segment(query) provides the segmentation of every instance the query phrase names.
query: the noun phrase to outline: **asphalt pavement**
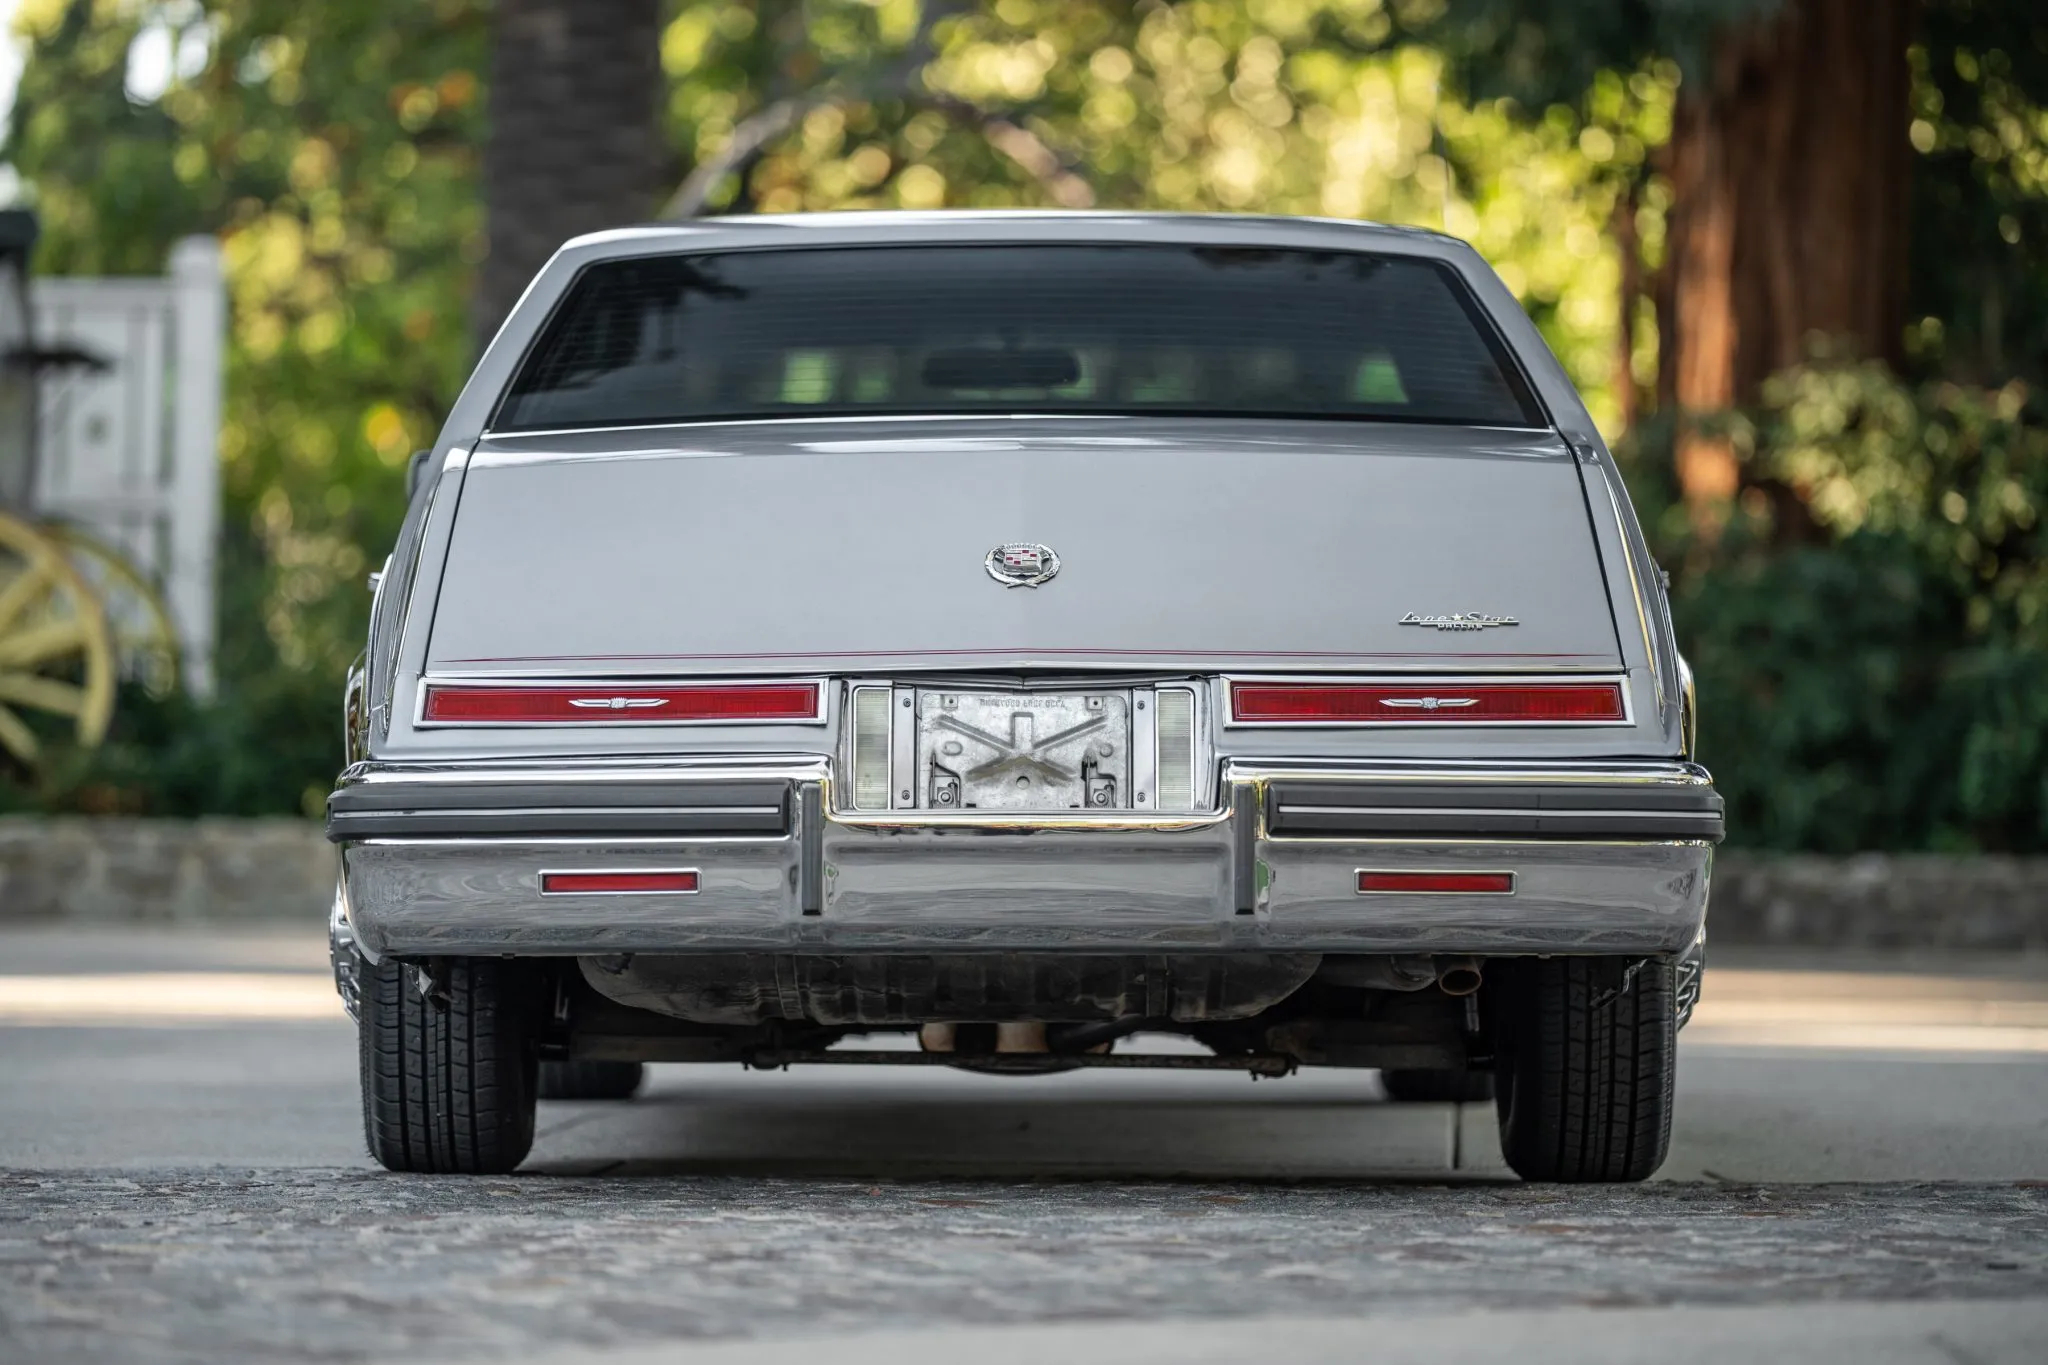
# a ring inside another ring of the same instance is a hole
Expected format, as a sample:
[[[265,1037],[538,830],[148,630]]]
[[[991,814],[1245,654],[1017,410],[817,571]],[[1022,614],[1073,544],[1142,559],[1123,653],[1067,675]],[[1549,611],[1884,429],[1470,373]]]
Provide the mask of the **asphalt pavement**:
[[[330,993],[319,932],[0,932],[0,1362],[432,1360],[784,1362],[830,1350],[840,1360],[1244,1360],[1285,1350],[1291,1359],[2042,1361],[2048,1332],[2048,960],[1717,953],[1700,1015],[1682,1043],[1681,1100],[1670,1162],[1650,1186],[1583,1188],[1522,1185],[1501,1168],[1490,1106],[1388,1104],[1371,1073],[1315,1072],[1259,1082],[1234,1074],[1090,1072],[1043,1078],[983,1077],[943,1070],[657,1068],[644,1096],[627,1104],[544,1104],[536,1151],[520,1176],[472,1180],[395,1177],[374,1169],[361,1149],[352,1030]]]

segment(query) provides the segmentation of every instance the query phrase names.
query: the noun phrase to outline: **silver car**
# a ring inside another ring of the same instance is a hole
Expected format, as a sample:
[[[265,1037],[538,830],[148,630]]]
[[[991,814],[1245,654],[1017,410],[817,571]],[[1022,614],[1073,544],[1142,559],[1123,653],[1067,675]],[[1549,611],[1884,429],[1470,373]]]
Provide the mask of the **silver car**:
[[[571,241],[534,280],[425,454],[347,700],[349,755],[327,814],[343,867],[332,923],[337,980],[359,1022],[368,1145],[393,1170],[508,1171],[529,1152],[537,1096],[628,1096],[647,1061],[944,1065],[1025,1076],[1082,1067],[1377,1068],[1394,1099],[1496,1099],[1506,1160],[1535,1180],[1640,1180],[1666,1153],[1677,1033],[1696,990],[1720,801],[1692,754],[1692,695],[1661,582],[1609,454],[1567,378],[1514,298],[1471,247],[1438,234],[1344,222],[1160,215],[1008,213],[757,218],[618,230]]]

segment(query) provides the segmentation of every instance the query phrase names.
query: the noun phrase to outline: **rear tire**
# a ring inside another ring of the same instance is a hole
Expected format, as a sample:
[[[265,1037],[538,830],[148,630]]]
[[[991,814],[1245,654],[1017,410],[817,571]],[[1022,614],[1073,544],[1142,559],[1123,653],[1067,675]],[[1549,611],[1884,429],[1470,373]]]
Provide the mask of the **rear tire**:
[[[538,1098],[549,1100],[628,1100],[639,1090],[644,1078],[645,1064],[634,1062],[585,1060],[581,1061],[545,1061],[540,1063],[538,1074]]]
[[[536,1053],[530,1026],[535,998],[529,975],[515,964],[491,959],[444,959],[446,1001],[430,1001],[417,989],[415,968],[388,958],[375,966],[363,965],[360,972],[359,1062],[366,1139],[370,1155],[391,1171],[501,1175],[516,1168],[530,1151],[535,1129]]]
[[[1675,1089],[1676,1034],[1673,967],[1665,959],[1551,958],[1489,964],[1488,985],[1501,991],[1494,1004],[1501,1144],[1508,1165],[1526,1180],[1566,1182],[1631,1182],[1646,1179],[1661,1165],[1668,1151]]]
[[[1495,1078],[1491,1072],[1432,1068],[1382,1070],[1380,1080],[1389,1100],[1397,1102],[1448,1102],[1457,1103],[1490,1101],[1495,1098]]]

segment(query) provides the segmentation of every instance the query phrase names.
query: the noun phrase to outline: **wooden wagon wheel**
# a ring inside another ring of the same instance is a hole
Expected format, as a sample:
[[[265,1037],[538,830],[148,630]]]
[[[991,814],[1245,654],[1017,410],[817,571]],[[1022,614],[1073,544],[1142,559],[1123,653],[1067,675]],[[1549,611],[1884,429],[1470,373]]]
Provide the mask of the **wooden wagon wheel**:
[[[95,592],[112,634],[119,678],[141,684],[152,696],[165,696],[178,684],[180,663],[178,639],[167,608],[156,587],[120,553],[75,526],[48,523],[40,529],[64,548],[71,562]]]
[[[24,714],[41,713],[62,719],[82,746],[96,745],[104,737],[114,704],[116,677],[114,644],[101,605],[88,583],[74,568],[61,545],[25,522],[0,512],[0,748],[26,766],[41,757],[41,743]]]

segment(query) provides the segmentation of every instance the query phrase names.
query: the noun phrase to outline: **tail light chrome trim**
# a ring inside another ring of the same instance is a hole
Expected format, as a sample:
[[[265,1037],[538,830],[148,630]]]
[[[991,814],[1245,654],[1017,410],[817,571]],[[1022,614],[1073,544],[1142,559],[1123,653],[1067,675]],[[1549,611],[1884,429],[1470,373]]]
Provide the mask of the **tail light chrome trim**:
[[[1348,728],[1361,727],[1534,727],[1629,726],[1634,720],[1627,678],[1618,676],[1574,677],[1481,677],[1422,679],[1303,678],[1297,677],[1234,677],[1227,679],[1226,725],[1234,727]]]
[[[428,677],[417,689],[415,728],[628,725],[641,726],[824,725],[828,689],[823,679],[650,682],[610,679],[575,682]]]

